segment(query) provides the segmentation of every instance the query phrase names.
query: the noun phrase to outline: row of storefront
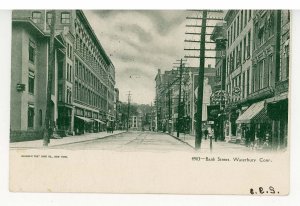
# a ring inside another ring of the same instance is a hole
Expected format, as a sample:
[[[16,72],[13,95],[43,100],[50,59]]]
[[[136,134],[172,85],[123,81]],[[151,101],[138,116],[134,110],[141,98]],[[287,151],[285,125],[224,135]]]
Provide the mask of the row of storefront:
[[[266,99],[253,103],[247,107],[242,107],[239,105],[237,105],[236,109],[233,109],[224,115],[224,133],[227,138],[235,137],[236,141],[246,145],[258,148],[266,148],[275,150],[287,148],[288,130],[288,92]],[[221,140],[221,137],[216,136]]]
[[[230,141],[243,144],[257,148],[266,148],[274,150],[286,149],[288,145],[288,112],[289,78],[289,52],[290,18],[290,11],[286,10],[255,10],[251,11],[241,10],[229,10],[225,15],[224,19],[226,24],[219,28],[224,31],[220,36],[215,28],[213,33],[216,34],[212,40],[216,42],[216,39],[221,38],[227,41],[227,46],[216,52],[218,57],[225,53],[226,58],[224,57],[217,60],[216,67],[220,74],[217,79],[218,90],[224,92],[229,98],[221,105],[225,109],[219,112],[219,116],[215,119],[214,124],[215,134],[218,139],[225,140],[225,138]],[[244,18],[248,20],[244,22],[239,20]],[[240,29],[236,32],[235,25]],[[244,15],[247,11],[248,15]]]
[[[56,124],[57,126],[56,133],[61,136],[72,135],[76,134],[77,135],[86,133],[97,132],[101,132],[114,127],[114,118],[110,115],[103,113],[99,113],[88,110],[83,109],[79,107],[75,107],[71,105],[60,105],[58,108],[58,118]]]

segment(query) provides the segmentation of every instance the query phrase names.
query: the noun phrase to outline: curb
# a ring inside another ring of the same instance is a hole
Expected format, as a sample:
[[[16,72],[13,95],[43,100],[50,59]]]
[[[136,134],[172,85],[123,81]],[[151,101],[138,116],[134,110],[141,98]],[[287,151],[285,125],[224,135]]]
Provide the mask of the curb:
[[[164,134],[168,134],[169,135],[175,139],[185,144],[195,150],[195,147],[194,147],[188,143],[173,135],[168,133],[164,133]]]
[[[60,146],[68,145],[73,144],[80,143],[93,141],[101,139],[103,139],[116,135],[122,134],[127,132],[128,131],[123,131],[123,132],[112,134],[106,136],[93,139],[80,141],[73,142],[61,144],[50,146],[47,147],[50,148],[54,148]]]

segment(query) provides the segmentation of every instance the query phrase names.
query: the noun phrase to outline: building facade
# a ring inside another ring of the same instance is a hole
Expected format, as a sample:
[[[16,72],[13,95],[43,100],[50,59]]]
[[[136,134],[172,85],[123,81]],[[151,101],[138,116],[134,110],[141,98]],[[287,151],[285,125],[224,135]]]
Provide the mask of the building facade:
[[[289,109],[288,111],[289,81],[289,65],[290,35],[290,11],[286,10],[283,10],[278,13],[280,21],[280,35],[278,41],[280,53],[280,59],[279,63],[280,67],[277,67],[277,71],[275,77],[275,96],[267,100],[267,105],[268,115],[272,120],[272,129],[270,143],[274,149],[279,149],[286,148],[288,143],[288,117]]]
[[[226,130],[225,135],[228,136],[236,136],[241,134],[240,129],[236,123],[237,118],[242,112],[241,107],[238,106],[239,103],[244,103],[246,99],[247,99],[251,92],[252,80],[252,64],[251,57],[252,53],[253,29],[253,24],[252,20],[253,12],[252,10],[229,10],[226,14],[224,19],[226,22],[227,44],[226,53],[226,79],[225,83],[226,91],[228,95],[228,103],[226,107],[227,116],[225,126]]]
[[[55,68],[53,72],[52,84],[51,109],[51,126],[57,135],[63,136],[69,134],[100,131],[104,126],[106,121],[114,121],[114,99],[115,69],[111,61],[105,52],[84,14],[82,10],[57,10],[53,11],[37,10],[15,10],[12,15],[12,50],[11,115],[11,139],[18,141],[30,137],[26,133],[36,134],[36,138],[43,138],[39,133],[43,130],[46,110],[47,80],[49,61],[50,28],[53,24],[55,28]]]
[[[267,145],[275,149],[287,147],[288,107],[289,44],[289,38],[290,16],[289,11],[281,10],[229,10],[225,16],[227,37],[226,58],[226,92],[229,97],[225,107],[226,120],[226,127],[225,132],[228,137],[233,137],[238,139],[246,144],[250,142],[257,147]]]
[[[198,83],[198,68],[191,68],[187,67],[183,69],[181,81],[180,82],[180,77],[179,70],[166,70],[163,74],[159,69],[155,81],[156,79],[156,109],[157,113],[156,115],[158,127],[157,127],[159,131],[168,132],[170,133],[179,131],[181,133],[195,134],[196,107]],[[207,106],[210,105],[210,97],[215,87],[215,68],[207,67],[204,72],[204,96],[202,116],[203,121],[207,122]],[[181,82],[181,97],[179,98],[179,94],[180,83]],[[182,100],[179,104],[179,99]]]

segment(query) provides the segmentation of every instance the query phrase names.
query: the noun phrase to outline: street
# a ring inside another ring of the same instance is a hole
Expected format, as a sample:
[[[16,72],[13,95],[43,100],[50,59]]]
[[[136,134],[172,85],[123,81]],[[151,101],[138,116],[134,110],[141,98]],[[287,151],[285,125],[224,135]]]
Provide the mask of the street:
[[[118,134],[104,138],[91,140],[90,141],[80,142],[54,146],[51,148],[70,149],[98,149],[105,150],[128,151],[159,151],[163,152],[174,151],[193,151],[193,148],[187,144],[180,141],[174,138],[167,134],[160,133],[147,131],[143,132],[139,131],[129,131],[129,132]]]
[[[159,132],[143,131],[115,131],[113,134],[105,132],[95,133],[87,133],[83,135],[70,136],[59,139],[51,139],[48,148],[59,149],[82,149],[80,150],[89,149],[112,150],[123,151],[153,151],[157,152],[180,151],[194,151],[195,136],[186,134],[187,135],[180,134],[179,139],[173,133],[172,137],[171,135]],[[212,151],[222,153],[240,153],[249,151],[249,148],[242,145],[225,142],[216,142],[212,141]],[[35,140],[33,141],[29,141],[10,143],[10,149],[24,149],[43,148],[42,140]],[[203,139],[202,142],[200,152],[203,153],[210,153],[210,141]]]
[[[83,150],[88,149],[88,150],[92,149],[124,151],[147,151],[162,152],[185,151],[194,151],[195,141],[195,136],[187,134],[180,134],[180,138],[177,138],[175,133],[171,135],[165,133],[148,131],[114,131],[114,133],[101,132],[97,133],[87,133],[83,135],[69,136],[57,139],[51,139],[50,143],[48,146],[49,149],[78,149]],[[243,145],[231,143],[224,141],[225,142],[217,141],[219,142],[212,141],[212,152],[221,153],[242,153],[251,151],[250,148]],[[10,143],[10,149],[34,149],[43,148],[43,140],[39,140],[18,142]],[[210,141],[203,139],[200,150],[201,153],[210,153]]]

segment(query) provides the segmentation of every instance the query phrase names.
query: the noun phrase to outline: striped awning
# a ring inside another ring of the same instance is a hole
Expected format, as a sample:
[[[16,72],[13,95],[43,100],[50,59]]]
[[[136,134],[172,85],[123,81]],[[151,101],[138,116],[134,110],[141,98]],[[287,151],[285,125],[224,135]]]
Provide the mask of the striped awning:
[[[106,124],[106,123],[98,119],[95,119],[93,120],[101,124]]]
[[[75,115],[75,117],[89,123],[93,122],[93,120],[85,117]]]
[[[267,110],[265,106],[265,101],[261,101],[251,105],[244,113],[240,115],[236,121],[236,123],[240,124],[243,123],[266,123],[270,121],[271,121],[267,115]]]
[[[256,116],[252,118],[251,123],[258,124],[267,123],[271,123],[272,120],[268,117],[267,111],[267,107],[264,107]]]

